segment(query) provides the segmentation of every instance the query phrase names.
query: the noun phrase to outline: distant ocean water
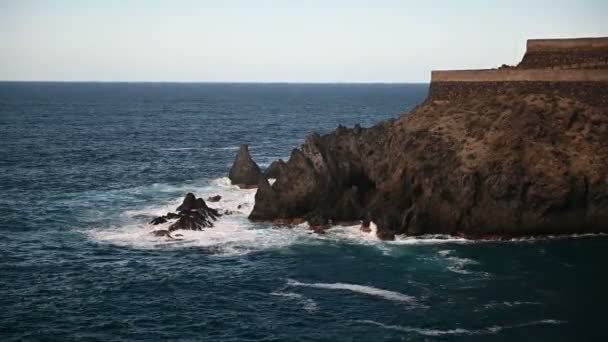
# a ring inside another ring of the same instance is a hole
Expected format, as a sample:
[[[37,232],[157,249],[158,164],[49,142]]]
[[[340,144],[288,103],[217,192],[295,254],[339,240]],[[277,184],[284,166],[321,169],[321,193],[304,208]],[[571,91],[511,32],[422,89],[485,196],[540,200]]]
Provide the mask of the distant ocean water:
[[[225,178],[240,143],[248,143],[254,159],[263,167],[278,158],[287,158],[311,131],[326,133],[340,124],[369,126],[407,111],[425,98],[428,84],[236,84],[4,83],[0,86],[0,341],[102,340],[309,341],[511,341],[606,340],[604,323],[608,300],[604,258],[608,258],[608,239],[603,237],[527,240],[503,242],[473,242],[456,238],[430,237],[383,242],[355,227],[337,227],[324,236],[310,235],[305,226],[285,228],[247,222],[246,216],[252,208],[255,190],[238,190]],[[202,232],[184,232],[184,241],[169,241],[151,236],[150,218],[176,208],[187,191],[203,197],[220,194],[222,201],[210,205],[238,212],[221,219],[216,227]]]

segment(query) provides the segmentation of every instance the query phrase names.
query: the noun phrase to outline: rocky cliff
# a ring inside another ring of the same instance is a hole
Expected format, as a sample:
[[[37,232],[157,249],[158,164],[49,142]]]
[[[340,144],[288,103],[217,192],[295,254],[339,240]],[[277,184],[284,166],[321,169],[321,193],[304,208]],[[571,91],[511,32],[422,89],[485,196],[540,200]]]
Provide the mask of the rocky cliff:
[[[264,178],[260,180],[255,206],[250,216],[252,220],[291,222],[308,221],[315,226],[357,221],[373,222],[377,225],[379,238],[391,239],[396,234],[417,235],[431,233],[457,234],[472,237],[490,237],[591,232],[608,232],[608,80],[595,82],[432,82],[428,99],[409,113],[370,128],[338,128],[329,135],[310,135],[300,149],[294,150],[271,187]]]

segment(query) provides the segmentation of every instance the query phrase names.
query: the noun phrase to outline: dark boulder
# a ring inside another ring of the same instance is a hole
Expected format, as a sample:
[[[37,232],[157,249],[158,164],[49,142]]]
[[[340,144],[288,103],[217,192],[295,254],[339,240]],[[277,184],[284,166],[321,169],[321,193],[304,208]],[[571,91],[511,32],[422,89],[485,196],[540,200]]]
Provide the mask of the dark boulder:
[[[229,177],[232,183],[242,188],[255,188],[260,180],[263,176],[258,166],[251,157],[248,149],[248,145],[241,145],[234,162],[229,172]]]
[[[154,218],[151,222],[150,220],[150,224],[155,225],[166,223],[168,221],[166,217],[164,216]]]
[[[203,230],[203,228],[213,227],[213,223],[222,215],[215,209],[208,207],[202,198],[196,198],[193,193],[188,193],[184,199],[183,203],[177,208],[177,213],[169,213],[163,216],[158,217],[152,220],[151,224],[155,225],[165,223],[171,220],[177,219],[177,221],[171,224],[168,229],[168,233],[179,229],[194,230]]]
[[[220,195],[214,195],[216,196],[211,196],[207,198],[207,201],[212,202],[219,202],[221,200],[222,196]]]

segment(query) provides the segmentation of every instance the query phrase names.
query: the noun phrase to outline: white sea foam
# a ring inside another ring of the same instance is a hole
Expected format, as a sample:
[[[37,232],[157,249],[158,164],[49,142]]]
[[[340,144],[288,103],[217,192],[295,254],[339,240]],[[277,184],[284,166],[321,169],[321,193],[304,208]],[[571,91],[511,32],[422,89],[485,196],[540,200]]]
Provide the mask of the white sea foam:
[[[120,222],[111,227],[106,227],[85,231],[94,241],[136,248],[168,248],[201,247],[213,249],[219,254],[228,255],[241,254],[271,248],[279,248],[298,243],[317,244],[329,241],[369,245],[380,249],[384,255],[391,255],[393,251],[401,246],[418,245],[481,243],[485,242],[444,235],[426,235],[415,237],[397,236],[395,241],[380,241],[376,236],[377,226],[372,222],[369,232],[360,231],[360,225],[331,227],[324,235],[311,234],[306,224],[291,228],[277,227],[267,224],[254,224],[247,219],[254,206],[256,189],[241,189],[232,185],[227,176],[210,181],[195,180],[176,185],[157,183],[142,187],[113,191],[108,194],[90,194],[97,200],[102,196],[107,197],[106,201],[127,201],[131,198],[141,197],[145,198],[156,197],[163,198],[158,203],[124,211],[120,215]],[[153,236],[150,231],[166,228],[169,224],[154,226],[147,224],[152,218],[174,211],[188,191],[204,198],[215,195],[223,196],[220,201],[208,205],[222,211],[232,211],[233,215],[225,215],[218,220],[214,228],[201,231],[178,231],[173,234],[183,234],[183,239],[179,241]],[[449,259],[449,270],[459,273],[467,273],[465,266],[472,264],[471,260]],[[531,239],[515,239],[504,243],[537,241],[549,238],[564,238],[560,236]],[[571,237],[587,237],[596,235],[571,235]],[[446,252],[439,256],[447,257],[450,252]]]
[[[503,302],[492,302],[483,306],[484,309],[490,309],[504,307],[510,307],[526,305],[541,305],[543,304],[539,302],[525,301],[507,301]]]
[[[247,218],[253,208],[256,189],[241,189],[231,184],[229,179],[225,177],[217,179],[202,185],[187,185],[182,188],[168,185],[163,186],[157,184],[151,185],[158,191],[162,192],[179,193],[179,196],[156,205],[148,206],[139,209],[122,212],[123,223],[109,228],[102,228],[86,231],[95,241],[133,248],[181,248],[198,247],[212,249],[217,255],[239,255],[259,250],[284,247],[290,245],[299,240],[311,239],[304,226],[290,229],[255,224],[250,222]],[[153,230],[166,229],[170,223],[154,226],[148,224],[149,219],[174,211],[183,199],[184,192],[192,192],[201,197],[205,198],[218,194],[222,196],[221,201],[207,204],[221,211],[233,211],[232,215],[224,215],[216,222],[214,228],[201,231],[179,230],[172,233],[174,237],[181,233],[179,240],[170,240],[163,237],[156,237],[150,234]]]
[[[186,151],[199,149],[195,147],[181,147],[179,148],[162,148],[159,150],[168,151]]]
[[[406,326],[385,324],[371,320],[359,320],[357,322],[379,326],[386,329],[415,333],[426,336],[460,335],[484,335],[495,334],[503,330],[519,328],[537,325],[553,325],[566,323],[567,322],[553,319],[543,319],[514,325],[498,326],[494,326],[478,329],[466,329],[462,328],[444,329],[421,328]]]
[[[449,270],[456,273],[466,274],[470,274],[474,272],[465,269],[466,266],[479,264],[479,263],[471,259],[467,258],[451,257],[446,257],[448,258],[444,258],[451,264],[446,268]]]
[[[487,272],[475,272],[467,269],[468,266],[473,265],[477,265],[480,263],[470,258],[465,258],[459,257],[454,255],[454,250],[441,250],[437,252],[440,260],[446,262],[447,264],[446,268],[450,271],[455,273],[464,274],[468,274],[477,273],[484,276],[488,276]]]
[[[342,283],[303,283],[289,278],[286,285],[290,286],[307,287],[324,289],[335,290],[343,290],[379,297],[389,300],[411,304],[417,304],[417,301],[415,297],[400,293],[401,292],[392,291],[374,287],[354,284]]]
[[[304,310],[310,313],[314,313],[314,312],[318,311],[318,306],[316,302],[312,299],[306,297],[300,294],[291,292],[272,292],[271,295],[277,296],[284,297],[288,299],[295,300],[301,305]]]
[[[437,252],[437,254],[443,257],[447,256],[454,252],[453,250],[441,250]]]
[[[387,243],[398,245],[416,245],[439,244],[462,244],[471,243],[475,241],[473,240],[465,239],[465,238],[439,234],[425,234],[427,235],[415,236],[396,236],[395,241],[390,241]]]

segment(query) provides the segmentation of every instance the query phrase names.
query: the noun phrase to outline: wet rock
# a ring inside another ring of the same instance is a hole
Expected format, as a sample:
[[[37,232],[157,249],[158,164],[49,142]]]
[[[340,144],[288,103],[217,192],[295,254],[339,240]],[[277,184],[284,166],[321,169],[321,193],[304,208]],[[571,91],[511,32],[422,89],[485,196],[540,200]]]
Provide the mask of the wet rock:
[[[150,220],[150,224],[155,225],[162,224],[168,222],[167,218],[164,216],[154,218],[151,222]]]
[[[257,212],[252,212],[249,217],[251,220],[255,220],[278,219],[282,218],[279,216],[280,210],[277,206],[280,205],[280,201],[278,201],[271,186],[266,178],[259,179],[258,188],[255,197],[256,202],[262,203],[259,208]],[[239,210],[243,205],[239,205]]]
[[[367,233],[370,233],[371,231],[371,222],[368,220],[363,220],[361,224],[360,231]]]
[[[325,217],[327,216],[317,213],[312,213],[306,216],[306,220],[308,223],[310,229],[314,232],[318,234],[325,234],[325,231],[329,229],[331,224],[330,220]]]
[[[168,222],[168,221],[177,219],[177,221],[171,224],[168,229],[168,233],[179,229],[194,230],[203,230],[203,228],[213,227],[213,223],[222,215],[215,209],[208,207],[202,198],[196,198],[194,194],[188,193],[185,197],[181,205],[176,209],[177,213],[169,213],[166,215],[153,219],[150,223],[155,225]],[[163,232],[160,230],[156,232]]]
[[[258,166],[251,157],[248,149],[248,145],[241,145],[234,162],[229,172],[229,177],[232,183],[242,188],[255,188],[260,180],[263,176]]]
[[[154,236],[159,237],[166,237],[173,240],[179,240],[177,239],[171,235],[171,233],[167,230],[156,230],[151,232]],[[181,234],[177,234],[176,237],[179,236],[181,236]]]
[[[214,195],[216,196],[211,196],[207,198],[207,201],[210,202],[219,202],[221,200],[222,196],[220,195]]]

